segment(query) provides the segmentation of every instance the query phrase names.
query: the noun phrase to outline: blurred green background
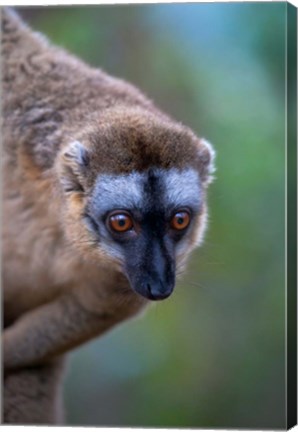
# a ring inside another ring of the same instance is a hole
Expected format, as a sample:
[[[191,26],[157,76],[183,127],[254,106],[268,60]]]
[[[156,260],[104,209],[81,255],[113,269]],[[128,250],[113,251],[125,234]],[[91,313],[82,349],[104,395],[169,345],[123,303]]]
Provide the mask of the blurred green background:
[[[193,255],[187,274],[179,283],[174,294],[169,300],[154,305],[142,316],[124,324],[103,337],[75,351],[71,356],[65,391],[67,424],[72,425],[232,428],[285,428],[285,270],[284,257],[285,185],[285,89],[284,44],[286,3],[216,4],[197,4],[178,4],[19,8],[20,12],[34,28],[44,32],[51,40],[111,74],[129,80],[139,87],[163,109],[212,142],[217,150],[217,179],[209,189],[210,223],[204,246]]]

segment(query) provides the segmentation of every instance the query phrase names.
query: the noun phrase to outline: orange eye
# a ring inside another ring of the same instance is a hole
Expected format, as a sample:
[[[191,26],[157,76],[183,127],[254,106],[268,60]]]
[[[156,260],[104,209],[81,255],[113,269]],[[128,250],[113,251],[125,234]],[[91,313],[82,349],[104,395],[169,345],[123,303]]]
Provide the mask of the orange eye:
[[[129,230],[133,227],[133,223],[132,218],[128,215],[124,213],[115,213],[109,217],[109,225],[112,230],[116,232],[125,232]]]
[[[188,212],[184,211],[180,211],[175,214],[171,221],[171,227],[176,230],[182,230],[186,228],[189,224],[190,222],[190,216]]]

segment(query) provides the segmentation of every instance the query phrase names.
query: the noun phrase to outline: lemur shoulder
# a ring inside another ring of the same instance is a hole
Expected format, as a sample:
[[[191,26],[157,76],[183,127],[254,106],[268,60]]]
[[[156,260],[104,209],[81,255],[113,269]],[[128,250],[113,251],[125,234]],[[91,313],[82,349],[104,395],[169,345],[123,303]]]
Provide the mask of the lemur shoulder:
[[[148,302],[167,298],[174,290],[176,269],[183,266],[192,250],[202,241],[207,217],[206,192],[212,176],[214,152],[209,142],[199,138],[187,127],[175,121],[156,107],[142,92],[132,85],[89,66],[60,48],[53,46],[44,36],[33,32],[13,11],[2,9],[2,32],[3,156],[3,262],[4,312],[3,352],[4,367],[7,372],[30,366],[40,365],[102,333],[141,310]]]

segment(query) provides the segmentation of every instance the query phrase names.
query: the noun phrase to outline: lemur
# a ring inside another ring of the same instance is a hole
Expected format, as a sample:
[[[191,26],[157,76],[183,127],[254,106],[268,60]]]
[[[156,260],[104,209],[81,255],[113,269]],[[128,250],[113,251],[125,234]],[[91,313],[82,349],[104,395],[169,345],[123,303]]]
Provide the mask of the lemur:
[[[12,377],[47,367],[73,348],[98,336],[142,310],[149,302],[166,299],[173,292],[177,268],[183,268],[191,251],[201,243],[206,226],[207,215],[206,192],[214,170],[214,150],[206,140],[198,138],[192,131],[163,112],[136,87],[90,66],[49,42],[44,36],[31,30],[14,11],[4,8],[2,12],[3,203],[2,244],[4,327],[2,342],[2,358],[4,370],[4,383],[15,382]]]

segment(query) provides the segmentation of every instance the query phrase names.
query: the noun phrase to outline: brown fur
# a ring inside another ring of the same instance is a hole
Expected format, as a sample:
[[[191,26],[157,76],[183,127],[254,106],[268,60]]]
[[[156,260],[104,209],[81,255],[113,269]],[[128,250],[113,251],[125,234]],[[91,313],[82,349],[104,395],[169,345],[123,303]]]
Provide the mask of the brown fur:
[[[186,127],[175,122],[163,113],[136,88],[124,81],[111,77],[99,69],[93,69],[64,51],[49,44],[43,36],[34,33],[11,11],[4,9],[2,13],[2,47],[3,69],[2,73],[4,154],[3,159],[3,266],[4,308],[3,360],[7,382],[22,382],[22,377],[38,381],[38,376],[24,368],[45,365],[71,349],[97,336],[142,309],[147,302],[132,291],[118,264],[97,247],[82,222],[82,214],[86,200],[86,195],[91,188],[98,173],[127,173],[133,170],[143,171],[149,167],[177,168],[192,167],[199,171],[203,184],[207,186],[211,156],[208,148]],[[82,141],[91,153],[90,166],[81,179],[76,169],[76,164],[67,147],[72,140]],[[71,184],[84,182],[84,189],[77,188],[65,193],[62,186],[65,179]],[[34,413],[29,402],[28,407],[34,421]],[[11,394],[13,387],[12,383],[5,395]]]
[[[59,359],[38,367],[29,368],[18,370],[4,378],[3,397],[5,402],[3,412],[3,422],[16,425],[27,425],[50,424],[63,425],[62,383],[64,368],[64,362]]]

